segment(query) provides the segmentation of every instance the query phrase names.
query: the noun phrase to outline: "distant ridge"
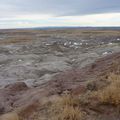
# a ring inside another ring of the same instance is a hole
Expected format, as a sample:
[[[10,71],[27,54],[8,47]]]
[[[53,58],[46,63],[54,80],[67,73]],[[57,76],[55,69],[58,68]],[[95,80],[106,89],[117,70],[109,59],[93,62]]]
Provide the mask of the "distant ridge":
[[[28,29],[41,30],[54,29],[75,29],[88,30],[120,30],[120,27],[75,27],[67,26],[69,27],[64,26],[60,27],[56,26],[57,27],[52,26],[54,27],[39,27],[29,28],[25,28]]]
[[[112,26],[106,27],[102,26],[104,27],[94,27],[90,26],[92,27],[87,27],[86,25],[86,27],[72,26],[49,26],[47,27],[38,27],[24,28],[18,28],[4,29],[0,29],[1,30],[53,30],[51,29],[56,30],[69,29],[75,29],[88,30],[120,30],[120,26],[116,27],[110,27]]]

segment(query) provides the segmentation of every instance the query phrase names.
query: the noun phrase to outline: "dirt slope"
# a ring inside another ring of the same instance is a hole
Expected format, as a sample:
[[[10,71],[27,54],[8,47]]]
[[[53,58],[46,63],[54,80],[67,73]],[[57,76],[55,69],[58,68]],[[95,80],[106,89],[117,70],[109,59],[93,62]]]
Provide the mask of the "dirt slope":
[[[16,110],[20,115],[25,116],[25,118],[29,118],[32,114],[31,113],[35,112],[36,109],[41,107],[41,105],[45,104],[45,102],[55,98],[52,96],[58,96],[66,92],[72,93],[75,95],[80,95],[81,93],[85,93],[89,90],[94,91],[103,87],[107,84],[104,80],[105,79],[106,79],[111,72],[113,72],[119,74],[120,72],[120,53],[116,53],[103,58],[102,58],[91,64],[81,69],[75,69],[69,70],[60,74],[55,76],[53,80],[44,84],[42,84],[38,87],[32,88],[28,88],[25,83],[20,82],[10,85],[9,85],[2,89],[0,89],[0,114],[4,114],[4,113]],[[120,119],[119,116],[118,119]],[[91,83],[93,84],[88,84]]]

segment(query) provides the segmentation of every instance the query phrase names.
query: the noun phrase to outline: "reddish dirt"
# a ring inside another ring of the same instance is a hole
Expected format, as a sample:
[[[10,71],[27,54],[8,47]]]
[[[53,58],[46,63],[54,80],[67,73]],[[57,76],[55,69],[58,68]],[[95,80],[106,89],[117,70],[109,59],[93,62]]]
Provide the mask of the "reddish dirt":
[[[29,88],[23,83],[16,83],[12,85],[9,85],[4,88],[0,90],[0,114],[1,114],[12,111],[16,109],[19,111],[22,111],[21,114],[28,113],[25,115],[28,115],[32,113],[40,104],[44,99],[44,98],[48,98],[54,95],[59,95],[63,93],[63,92],[67,90],[67,91],[71,92],[76,95],[80,94],[84,92],[88,89],[97,89],[95,85],[88,85],[87,87],[86,83],[90,81],[100,81],[99,83],[95,82],[96,85],[97,83],[97,87],[101,87],[100,85],[103,84],[102,86],[106,83],[104,83],[104,78],[108,76],[106,75],[113,71],[119,72],[120,70],[120,53],[116,53],[103,58],[102,58],[96,61],[96,62],[81,69],[76,69],[67,71],[56,76],[55,77],[54,79],[47,83],[35,88]],[[118,70],[116,70],[116,65],[117,67]]]

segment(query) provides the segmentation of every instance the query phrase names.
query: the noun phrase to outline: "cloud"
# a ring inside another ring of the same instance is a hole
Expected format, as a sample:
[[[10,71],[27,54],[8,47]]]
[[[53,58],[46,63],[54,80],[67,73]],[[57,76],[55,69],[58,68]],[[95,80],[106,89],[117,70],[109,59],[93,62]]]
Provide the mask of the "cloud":
[[[115,20],[111,19],[108,20],[109,17],[107,16],[107,19],[105,15],[110,15],[111,16],[116,19],[120,19],[120,16],[118,15],[120,12],[120,0],[1,0],[0,3],[0,26],[1,28],[5,26],[5,27],[9,26],[23,26],[23,24],[26,26],[34,26],[53,25],[54,22],[54,25],[68,25],[69,22],[69,25],[93,25],[100,23],[100,24],[107,21],[109,24],[113,22],[117,22]],[[78,21],[76,24],[75,21]],[[90,22],[87,21],[90,20]],[[117,24],[119,24],[118,21]]]
[[[1,0],[0,3],[0,15],[4,16],[17,16],[19,14],[23,15],[30,14],[48,14],[57,16],[61,16],[78,15],[82,15],[98,13],[115,12],[120,12],[120,0]]]
[[[73,16],[75,17],[71,16],[53,17],[48,16],[48,18],[46,15],[46,18],[41,18],[39,15],[34,18],[35,17],[30,17],[29,19],[25,18],[26,19],[18,19],[20,18],[12,19],[0,20],[0,28],[20,28],[33,27],[37,27],[54,26],[120,26],[120,13],[107,13],[103,14],[97,14],[81,16]]]

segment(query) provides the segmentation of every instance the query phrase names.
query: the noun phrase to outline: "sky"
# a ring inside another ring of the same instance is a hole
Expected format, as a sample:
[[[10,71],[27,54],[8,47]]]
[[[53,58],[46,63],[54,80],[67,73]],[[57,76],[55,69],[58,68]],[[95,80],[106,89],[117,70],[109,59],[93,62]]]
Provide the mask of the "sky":
[[[0,0],[0,27],[1,29],[6,28],[20,28],[39,27],[58,26],[120,26],[120,0]]]

